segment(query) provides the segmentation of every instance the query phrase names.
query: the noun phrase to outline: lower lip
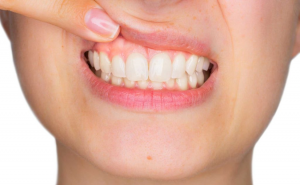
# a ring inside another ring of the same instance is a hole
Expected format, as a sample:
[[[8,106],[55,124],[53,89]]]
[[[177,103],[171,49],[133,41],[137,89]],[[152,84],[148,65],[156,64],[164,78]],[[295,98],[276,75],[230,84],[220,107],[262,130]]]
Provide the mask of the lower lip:
[[[214,70],[208,79],[200,88],[183,91],[157,90],[151,90],[131,89],[123,87],[114,86],[104,81],[96,76],[90,69],[86,62],[82,59],[80,67],[81,73],[88,85],[88,88],[91,89],[92,94],[101,99],[113,104],[115,104],[125,108],[128,110],[140,111],[149,112],[155,112],[172,111],[180,109],[187,108],[200,105],[207,100],[213,91],[216,78],[217,70],[218,69]]]

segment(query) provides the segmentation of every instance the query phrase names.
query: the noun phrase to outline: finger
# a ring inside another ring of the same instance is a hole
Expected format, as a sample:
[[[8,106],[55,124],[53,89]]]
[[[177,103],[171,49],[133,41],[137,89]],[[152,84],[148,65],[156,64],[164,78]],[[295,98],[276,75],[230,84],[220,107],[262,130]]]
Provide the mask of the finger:
[[[113,21],[95,1],[91,0],[23,0],[0,0],[0,9],[8,10],[42,21],[58,26],[83,38],[97,42],[106,42],[114,40],[118,35],[120,31],[119,25]]]

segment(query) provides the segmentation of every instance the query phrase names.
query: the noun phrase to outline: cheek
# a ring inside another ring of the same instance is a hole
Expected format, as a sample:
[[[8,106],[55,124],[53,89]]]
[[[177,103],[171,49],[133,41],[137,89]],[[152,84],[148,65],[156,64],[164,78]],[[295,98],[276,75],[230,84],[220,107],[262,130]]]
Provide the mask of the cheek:
[[[296,16],[291,13],[295,11],[296,1],[276,1],[268,0],[264,1],[256,0],[247,1],[231,0],[220,0],[221,7],[232,39],[232,60],[226,64],[227,66],[227,82],[230,89],[229,102],[231,108],[230,125],[231,139],[240,138],[244,143],[238,147],[250,146],[253,145],[269,123],[277,108],[281,97],[287,75],[289,64],[292,55],[293,42],[294,28],[296,20]]]

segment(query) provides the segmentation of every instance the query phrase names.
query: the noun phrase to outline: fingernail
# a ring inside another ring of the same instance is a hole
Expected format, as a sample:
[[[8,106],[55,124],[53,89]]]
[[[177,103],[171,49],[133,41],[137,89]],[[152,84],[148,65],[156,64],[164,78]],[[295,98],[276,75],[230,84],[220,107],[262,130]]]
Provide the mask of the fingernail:
[[[87,27],[94,32],[95,32],[103,36],[107,36],[111,38],[114,37],[117,32],[119,28],[119,25],[112,20],[104,11],[100,9],[95,8],[88,11],[85,17],[85,22]]]

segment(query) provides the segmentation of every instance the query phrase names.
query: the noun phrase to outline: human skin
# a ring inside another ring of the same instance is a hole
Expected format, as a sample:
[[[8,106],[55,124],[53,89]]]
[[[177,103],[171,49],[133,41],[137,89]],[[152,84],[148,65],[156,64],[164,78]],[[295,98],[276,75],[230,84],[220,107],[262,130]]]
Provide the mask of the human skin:
[[[247,1],[233,0],[206,1],[192,0],[188,1],[112,0],[98,0],[98,2],[117,23],[121,25],[121,32],[125,39],[155,49],[170,49],[195,52],[186,46],[177,47],[154,39],[148,39],[147,35],[154,30],[168,30],[200,40],[209,40],[211,49],[210,57],[218,64],[217,73],[213,91],[206,101],[196,106],[163,112],[148,112],[128,110],[103,100],[93,94],[80,73],[82,52],[91,49],[94,43],[69,33],[60,28],[19,15],[10,13],[4,24],[11,41],[16,69],[24,93],[31,107],[43,125],[56,137],[59,161],[58,184],[212,184],[245,185],[252,184],[251,173],[251,161],[254,145],[268,125],[278,106],[282,94],[291,60],[299,51],[299,1],[251,0]]]

